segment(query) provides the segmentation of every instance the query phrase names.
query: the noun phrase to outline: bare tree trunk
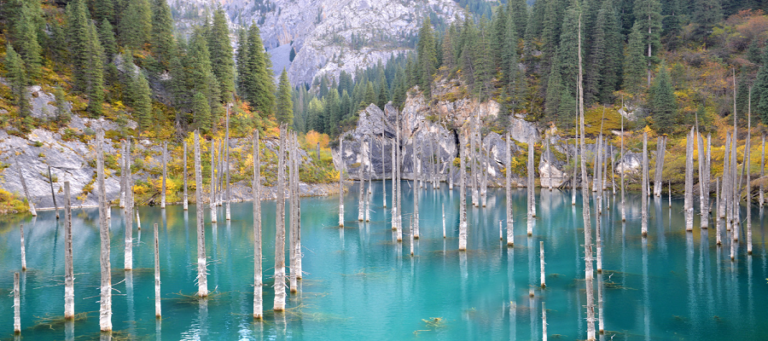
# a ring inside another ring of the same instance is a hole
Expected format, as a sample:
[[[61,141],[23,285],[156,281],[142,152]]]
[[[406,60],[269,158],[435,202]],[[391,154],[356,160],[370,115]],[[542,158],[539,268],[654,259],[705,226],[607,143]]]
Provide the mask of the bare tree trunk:
[[[606,192],[607,186],[607,180],[608,158],[608,149],[607,145],[608,139],[604,137],[602,144],[602,164],[603,168],[602,175],[603,176],[602,183],[602,190]]]
[[[298,262],[299,254],[297,249],[298,241],[298,228],[297,223],[298,217],[297,206],[298,188],[297,183],[298,165],[296,156],[298,149],[295,143],[293,134],[288,134],[289,154],[289,173],[290,177],[289,181],[290,203],[290,248],[289,252],[290,256],[290,292],[294,293],[298,292]]]
[[[21,332],[20,304],[19,277],[19,273],[15,271],[14,276],[14,286],[13,293],[14,301],[13,305],[14,311],[14,334],[19,335]]]
[[[546,283],[545,262],[545,254],[543,241],[540,241],[540,285],[542,289],[546,287]]]
[[[599,334],[602,335],[604,334],[604,322],[603,299],[603,284],[602,275],[597,275],[598,282],[597,286],[598,290],[598,324]]]
[[[286,134],[286,126],[280,126],[280,142],[278,159],[277,208],[276,232],[275,247],[275,265],[274,284],[275,290],[274,307],[274,311],[279,312],[285,310],[285,301],[286,297],[285,288],[285,254],[284,250],[285,246],[285,191],[284,187],[285,177],[285,162]]]
[[[751,216],[752,196],[751,175],[750,177],[751,169],[750,170],[751,162],[751,88],[749,89],[748,110],[748,121],[747,138],[745,150],[745,159],[743,169],[746,169],[746,206],[747,210],[746,214],[747,234],[747,251],[748,255],[752,255],[752,235]]]
[[[414,225],[413,223],[414,219],[413,215],[411,215],[410,220],[410,224],[409,228],[410,228],[409,234],[410,248],[409,246],[410,252],[410,256],[413,257],[414,255]]]
[[[184,141],[183,146],[184,153],[183,158],[183,163],[184,167],[182,172],[183,174],[184,187],[183,190],[183,210],[186,211],[188,210],[188,194],[187,171],[188,170],[187,163],[187,145],[186,141]]]
[[[133,190],[133,181],[131,171],[131,143],[129,139],[126,143],[127,154],[126,152],[126,167],[127,171],[126,176],[126,195],[125,216],[124,259],[124,269],[128,271],[132,270],[132,246],[133,242],[132,238],[133,226],[133,209],[134,205]]]
[[[528,142],[528,175],[527,173],[528,183],[527,187],[528,193],[528,206],[527,229],[527,235],[532,237],[534,215],[533,210],[534,202],[533,204],[534,192],[533,188],[534,184],[534,168],[534,154],[533,141]]]
[[[719,215],[717,208],[716,208],[714,213],[715,217],[714,218],[716,222],[716,243],[719,247],[722,243],[721,238],[721,218]],[[716,178],[716,206],[720,208],[721,200],[721,195],[722,195],[720,183],[720,178]]]
[[[296,166],[294,191],[295,193],[295,209],[296,213],[295,216],[296,222],[295,226],[296,232],[296,243],[295,247],[296,263],[296,276],[297,280],[302,280],[302,261],[303,255],[301,251],[302,250],[301,235],[301,213],[300,190],[300,169],[301,165],[300,150],[300,146],[298,140],[298,136],[294,133],[294,147],[296,155],[294,161]]]
[[[195,155],[195,171],[196,205],[197,248],[197,253],[198,273],[197,277],[198,287],[198,297],[203,298],[208,296],[207,279],[207,268],[206,264],[207,260],[206,254],[205,243],[204,214],[203,191],[203,182],[201,166],[201,156],[199,131],[194,131]],[[212,177],[211,181],[212,187],[214,182]],[[210,152],[213,154],[213,147]]]
[[[263,284],[262,277],[262,237],[260,192],[261,188],[260,179],[260,164],[259,141],[259,134],[258,130],[254,130],[252,141],[253,145],[253,157],[254,163],[252,184],[253,200],[253,215],[254,219],[253,223],[254,245],[254,310],[253,315],[254,319],[262,319],[263,315],[262,288]]]
[[[154,246],[155,278],[155,311],[156,318],[160,318],[162,314],[161,311],[161,280],[160,273],[159,250],[158,225],[156,222],[154,225]]]
[[[100,234],[101,245],[100,250],[100,268],[101,272],[100,295],[100,330],[103,332],[111,332],[112,328],[111,291],[112,291],[111,280],[110,249],[110,233],[106,215],[107,206],[106,201],[106,191],[104,181],[103,130],[97,133],[96,149],[97,159],[97,179],[99,199],[99,212]],[[126,191],[128,199],[127,208],[132,204],[130,199],[131,193],[130,175],[128,174],[128,178]],[[127,166],[130,170],[130,156],[128,156]],[[126,229],[130,231],[130,225],[126,225]],[[130,153],[130,146],[128,150]]]
[[[396,196],[397,182],[398,180],[396,174],[397,163],[396,158],[396,149],[398,146],[396,142],[397,141],[393,141],[391,151],[391,172],[392,184],[391,189],[392,203],[391,212],[392,216],[391,221],[391,228],[394,232],[396,229],[397,220],[396,222],[397,209],[397,203]]]
[[[596,142],[596,147],[594,167],[595,171],[594,173],[593,188],[593,192],[597,192],[595,203],[597,210],[597,214],[600,214],[602,211],[601,207],[602,177],[602,144],[603,142],[602,133],[600,133]]]
[[[693,153],[694,131],[692,127],[689,133],[688,132],[686,150],[686,164],[685,187],[685,201],[684,205],[686,224],[686,231],[692,231],[693,227]]]
[[[209,205],[210,207],[211,223],[217,223],[216,192],[216,158],[215,156],[216,152],[216,148],[215,141],[212,137],[211,142],[211,147],[210,151],[211,155],[211,166],[210,189],[210,201]]]
[[[445,214],[444,203],[442,203],[442,224],[443,230],[442,228],[443,235],[444,240],[446,237],[446,231]]]
[[[120,202],[119,207],[124,208],[125,204],[126,196],[125,198],[126,184],[127,177],[126,174],[126,156],[128,151],[126,147],[127,145],[125,140],[121,140],[121,152],[120,165],[121,169],[120,190]]]
[[[365,201],[365,222],[370,222],[370,202],[372,195],[372,176],[375,171],[373,167],[373,136],[369,134],[369,154],[366,154],[368,162],[370,165],[368,169],[367,175],[368,185],[368,189],[365,193],[364,199]]]
[[[469,159],[471,163],[470,165],[471,177],[472,205],[475,207],[479,206],[479,195],[477,187],[477,169],[476,144],[475,123],[474,117],[471,126],[470,138],[469,145],[470,143]]]
[[[226,193],[225,219],[230,222],[231,216],[230,203],[231,199],[230,176],[230,157],[229,134],[229,122],[230,110],[229,105],[227,105],[226,118],[226,135],[225,139],[226,151],[226,159],[224,167],[225,167],[226,179],[225,185],[226,187]]]
[[[24,232],[24,225],[20,223],[20,243],[21,263],[21,267],[23,272],[27,270],[26,263],[25,243]]]
[[[16,164],[19,176],[20,181],[25,195],[25,199],[27,200],[29,207],[30,214],[33,216],[37,216],[36,210],[33,201],[32,203],[32,199],[29,194],[28,188],[26,184],[25,179],[23,175],[23,171],[18,162],[18,158],[16,158]]]
[[[542,301],[542,335],[543,335],[542,339],[543,341],[547,341],[547,326],[546,307],[546,303]]]
[[[647,197],[648,189],[648,165],[647,138],[647,134],[648,133],[644,132],[643,139],[643,153],[642,160],[643,166],[642,173],[642,180],[641,203],[641,232],[643,237],[647,236],[648,227],[647,220],[647,207],[648,195]]]
[[[70,184],[68,181],[64,183],[64,198],[65,202],[64,213],[65,252],[65,311],[64,315],[65,319],[73,319],[75,314],[74,311],[74,280],[73,259],[72,236],[72,222],[71,209],[70,188]]]
[[[662,136],[658,136],[657,141],[656,166],[655,174],[654,187],[654,195],[657,197],[661,197],[663,182],[662,177],[663,173],[663,169],[665,150],[666,139]]]
[[[386,142],[384,133],[384,129],[382,127],[381,153],[381,157],[382,175],[381,177],[382,181],[383,207],[387,209],[386,190],[386,180],[385,157],[385,148]]]
[[[449,190],[453,190],[454,188],[454,166],[453,164],[454,160],[453,158],[449,158],[448,163],[448,176],[449,186]]]
[[[579,157],[578,134],[579,128],[577,124],[577,136],[574,142],[574,166],[573,171],[574,169],[572,180],[572,191],[571,200],[572,206],[576,206],[576,191],[578,186],[577,181],[577,172],[579,168],[578,164],[579,162]]]
[[[611,186],[613,197],[615,198],[616,193],[615,174],[616,173],[615,166],[616,162],[615,157],[615,148],[611,146],[610,151],[610,156],[609,161],[611,165]],[[610,208],[610,203],[609,206]]]
[[[708,226],[708,202],[709,192],[705,190],[705,183],[707,180],[706,174],[707,162],[701,135],[698,131],[698,126],[695,133],[696,139],[696,143],[698,155],[698,160],[699,188],[700,210],[701,220],[700,227],[705,230]]]
[[[507,221],[507,247],[514,247],[514,229],[513,214],[512,210],[511,175],[512,172],[511,167],[511,152],[510,146],[511,138],[509,132],[507,132],[506,137],[505,157],[506,165],[505,177],[506,183],[505,182],[506,198],[506,204],[505,202]]]
[[[59,218],[59,209],[57,203],[54,189],[53,184],[52,175],[50,166],[48,166],[49,183],[50,185],[53,203],[54,205],[56,217],[57,221]]]
[[[585,271],[586,287],[587,309],[587,340],[595,340],[594,319],[594,314],[593,279],[591,233],[591,225],[589,213],[589,198],[585,154],[584,116],[583,97],[583,88],[582,84],[583,80],[582,70],[581,41],[581,15],[579,19],[578,44],[578,57],[579,63],[578,86],[579,106],[581,138],[581,164],[583,183],[582,188],[584,229],[585,241],[584,245],[585,249]]]
[[[730,151],[730,147],[731,141],[730,132],[726,130],[726,139],[724,155],[723,162],[723,172],[722,179],[723,181],[721,191],[721,199],[718,206],[718,219],[726,218],[726,212],[729,211],[727,196],[725,193],[729,193],[728,188],[728,184],[730,181],[730,164],[729,166],[730,159],[729,155]],[[730,232],[730,226],[726,221],[726,230]]]
[[[765,135],[763,132],[762,137],[762,147],[760,167],[760,176],[761,180],[764,176],[765,158]],[[760,182],[759,193],[759,205],[762,209],[765,201],[764,188],[762,181]]]
[[[360,185],[359,192],[358,215],[358,221],[363,221],[364,219],[365,204],[364,200],[365,184],[364,172],[365,164],[365,147],[364,137],[360,142],[360,159],[359,177]]]
[[[466,183],[465,179],[466,173],[464,160],[466,156],[466,141],[468,137],[465,130],[464,138],[460,138],[460,180],[459,178],[460,186],[460,214],[459,237],[459,251],[466,251],[467,237],[467,228],[466,205],[467,198],[466,197]]]
[[[624,131],[624,126],[623,124],[624,118],[622,114],[621,121],[621,137],[620,139],[621,143],[621,147],[620,157],[619,161],[622,163],[622,167],[620,176],[621,186],[621,198],[620,202],[621,210],[621,218],[622,222],[626,222],[626,216],[625,193],[624,187],[625,181],[625,166],[623,162],[624,154],[624,145],[623,141]],[[671,188],[670,191],[671,194]]]
[[[553,188],[552,171],[552,160],[549,160],[549,164],[547,169],[548,171],[549,183],[548,188],[550,192],[551,192]],[[549,139],[547,139],[546,144],[546,154],[548,158],[553,156],[553,154],[551,154],[550,147]]]
[[[395,167],[396,173],[395,188],[396,190],[393,199],[393,204],[395,208],[393,211],[393,218],[395,222],[394,227],[396,231],[396,237],[398,242],[402,242],[402,229],[401,218],[402,212],[401,201],[402,193],[401,156],[402,152],[400,148],[400,124],[399,111],[396,111],[396,120],[395,124],[396,136],[396,140],[393,144],[395,148]]]
[[[481,165],[482,169],[480,175],[482,176],[481,181],[480,197],[481,201],[481,206],[486,208],[487,202],[487,178],[488,162],[487,149],[485,148],[481,137],[480,142]]]
[[[413,212],[411,220],[411,239],[419,239],[419,202],[420,190],[418,186],[414,186],[414,196],[413,194],[414,205]],[[416,153],[416,143],[415,136],[413,137],[414,147],[414,151],[412,155],[413,156],[414,168],[418,161],[418,157]],[[416,178],[418,178],[418,169],[416,172]]]
[[[339,161],[340,159],[339,166],[339,227],[344,227],[344,204],[343,200],[344,190],[343,186],[344,176],[344,170],[345,166],[343,158],[343,137],[341,134],[339,137]]]
[[[731,185],[731,191],[730,195],[731,199],[731,228],[733,241],[738,242],[739,234],[739,229],[738,227],[740,222],[739,218],[740,196],[740,185],[737,181],[737,178],[741,179],[738,174],[737,168],[738,162],[737,146],[738,136],[736,129],[736,120],[734,123],[734,132],[731,145],[731,173],[732,177],[730,187]]]
[[[163,210],[166,206],[166,188],[167,166],[166,168],[167,160],[167,142],[163,142],[162,160],[162,164],[163,170],[162,179],[161,202],[161,207]]]

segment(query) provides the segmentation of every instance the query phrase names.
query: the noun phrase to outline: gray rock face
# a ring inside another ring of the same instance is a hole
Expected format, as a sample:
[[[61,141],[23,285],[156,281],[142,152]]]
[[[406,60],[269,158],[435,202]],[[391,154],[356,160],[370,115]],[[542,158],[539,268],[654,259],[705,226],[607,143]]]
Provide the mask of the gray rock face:
[[[458,132],[460,127],[473,117],[482,119],[495,119],[502,107],[494,101],[480,103],[472,99],[460,99],[452,102],[438,100],[436,104],[429,105],[417,91],[411,91],[400,115],[401,122],[399,147],[403,155],[401,171],[404,179],[413,179],[414,170],[413,153],[415,145],[421,167],[420,174],[427,176],[435,171],[440,181],[447,181],[451,175],[458,184],[458,167],[450,174],[449,164],[458,156],[459,142]],[[363,165],[366,172],[373,170],[372,179],[382,179],[391,179],[392,162],[390,153],[396,136],[395,123],[397,112],[389,103],[383,111],[372,104],[362,112],[355,130],[343,134],[343,153],[339,153],[338,147],[333,149],[333,156],[336,167],[345,169],[345,178],[359,180],[359,165]],[[541,186],[548,187],[551,183],[553,187],[561,186],[572,174],[573,168],[567,164],[562,155],[558,158],[556,153],[569,155],[572,160],[578,148],[573,139],[564,140],[556,136],[549,136],[550,152],[542,151],[538,170]],[[483,146],[489,153],[489,162],[485,170],[488,174],[489,186],[503,186],[506,180],[502,171],[507,165],[504,150],[506,143],[504,137],[494,132],[488,132],[483,138]],[[527,152],[516,143],[541,143],[541,132],[535,124],[514,116],[510,121],[509,135],[515,143],[511,144],[512,157],[519,157]],[[639,167],[639,160],[636,154],[625,150],[624,158],[616,163],[617,171],[635,172]],[[512,186],[526,187],[525,174],[512,173]],[[585,144],[587,160],[593,161],[596,150],[596,144]],[[382,131],[384,135],[384,156],[382,159]],[[618,157],[618,149],[612,146],[614,154]],[[365,153],[361,147],[363,142],[366,147]]]
[[[258,23],[266,50],[275,50],[276,55],[288,56],[282,51],[294,48],[297,54],[287,70],[292,84],[311,83],[317,74],[337,78],[342,70],[353,75],[357,68],[365,68],[380,61],[384,62],[394,54],[411,51],[408,39],[417,34],[424,16],[430,13],[450,24],[457,17],[463,18],[463,10],[453,0],[275,0],[267,1],[239,0],[170,0],[169,5],[177,14],[177,27],[183,32],[187,32],[192,23],[201,21],[205,11],[211,12],[216,3],[221,4],[226,12],[232,28],[236,28],[243,24]],[[286,65],[287,61],[273,61],[273,65]],[[283,68],[273,70],[279,73]]]

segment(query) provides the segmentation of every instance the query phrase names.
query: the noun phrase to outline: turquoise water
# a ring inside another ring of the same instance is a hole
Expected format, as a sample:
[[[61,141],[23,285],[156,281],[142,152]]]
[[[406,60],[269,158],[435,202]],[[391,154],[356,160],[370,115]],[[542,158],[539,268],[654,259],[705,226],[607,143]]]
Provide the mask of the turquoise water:
[[[396,244],[389,224],[390,212],[382,208],[381,183],[374,183],[372,223],[357,223],[357,185],[345,196],[346,228],[338,229],[338,197],[302,199],[303,279],[299,295],[289,295],[287,314],[272,314],[273,290],[275,202],[263,202],[264,226],[265,322],[252,320],[253,291],[252,203],[232,204],[232,221],[213,226],[206,220],[209,289],[216,291],[206,303],[186,297],[196,292],[196,240],[194,204],[187,213],[180,206],[139,208],[143,230],[135,231],[134,270],[130,279],[122,272],[124,224],[117,208],[112,210],[113,330],[132,339],[195,340],[276,339],[317,340],[526,340],[542,338],[541,303],[546,302],[549,339],[571,340],[586,338],[582,216],[580,205],[572,206],[570,191],[537,192],[537,214],[533,237],[526,237],[526,190],[514,191],[515,248],[507,248],[499,239],[499,220],[505,220],[505,190],[489,190],[487,208],[469,208],[468,252],[460,253],[458,249],[458,187],[455,191],[426,189],[421,191],[421,239],[415,242],[415,257],[409,256],[409,243]],[[685,233],[682,200],[674,200],[671,210],[665,200],[649,204],[649,238],[640,238],[640,197],[627,195],[627,222],[622,225],[616,199],[609,196],[610,206],[603,215],[605,340],[683,339],[688,340],[751,340],[768,338],[768,296],[766,252],[762,212],[753,209],[754,255],[747,257],[743,231],[736,262],[731,263],[727,248],[716,248],[714,229]],[[13,272],[20,270],[19,223],[25,224],[28,271],[21,278],[22,337],[31,340],[93,339],[98,337],[99,234],[97,209],[73,211],[74,265],[76,276],[76,313],[89,312],[87,319],[75,322],[73,334],[66,335],[64,324],[34,326],[45,319],[63,316],[64,241],[62,224],[57,224],[52,212],[42,212],[35,220],[6,217],[0,224],[0,338],[12,338]],[[159,226],[164,319],[157,323],[154,317],[153,247],[151,242],[154,222]],[[539,288],[539,241],[545,242],[547,289]],[[405,183],[404,213],[412,212],[412,189]],[[440,204],[445,202],[448,238],[443,239]],[[424,322],[431,318],[442,318],[438,325]],[[387,193],[391,207],[391,182],[387,182]]]

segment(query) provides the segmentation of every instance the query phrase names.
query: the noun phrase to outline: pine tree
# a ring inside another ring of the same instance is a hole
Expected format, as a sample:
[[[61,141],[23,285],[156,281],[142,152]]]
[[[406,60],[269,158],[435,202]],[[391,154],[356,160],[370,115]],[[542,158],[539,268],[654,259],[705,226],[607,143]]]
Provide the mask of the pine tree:
[[[170,68],[170,64],[173,57],[176,53],[176,49],[174,35],[174,23],[169,6],[165,0],[152,0],[152,24],[151,22],[152,32],[151,39],[152,53],[159,64],[161,70],[166,70]]]
[[[385,105],[389,102],[389,91],[385,77],[381,77],[380,80],[378,97],[376,102],[378,107],[382,109],[384,109]]]
[[[14,48],[9,43],[6,47],[5,67],[7,71],[6,78],[8,81],[15,104],[18,108],[18,116],[23,119],[29,116],[30,111],[26,87],[27,82],[24,64],[19,54],[15,52]]]
[[[122,15],[120,22],[120,37],[124,45],[130,48],[139,50],[143,49],[144,45],[150,41],[152,33],[152,12],[147,0],[132,0],[128,2],[127,7]]]
[[[422,25],[419,35],[418,51],[419,65],[419,83],[420,89],[424,92],[425,97],[429,98],[431,90],[432,76],[435,72],[437,67],[437,61],[435,45],[435,41],[429,17],[426,17]]]
[[[748,74],[742,69],[742,73],[738,80],[737,97],[736,96],[737,112],[743,114],[748,111],[749,93],[749,87],[748,82],[745,75]]]
[[[578,78],[579,65],[578,64],[579,44],[578,40],[579,34],[579,21],[581,10],[579,3],[577,1],[573,1],[566,11],[562,25],[560,46],[558,47],[556,63],[553,62],[552,66],[551,73],[560,72],[560,98],[573,98],[575,102],[577,95],[576,86]],[[570,110],[565,112],[559,111],[558,116],[561,123],[566,124],[572,122],[572,116],[575,112]],[[582,32],[581,37],[583,40],[585,35]]]
[[[757,108],[752,108],[759,114],[763,124],[768,124],[768,53],[763,50],[763,56],[762,65],[759,69],[753,87],[753,92],[752,99],[753,103],[757,103]]]
[[[367,82],[365,94],[365,96],[362,102],[361,101],[361,105],[360,109],[364,109],[366,107],[371,104],[375,104],[377,101],[377,96],[373,86],[373,82]]]
[[[472,47],[474,63],[474,79],[473,92],[478,96],[481,101],[486,100],[490,95],[492,86],[491,82],[494,74],[493,61],[490,50],[490,36],[486,21],[481,19],[480,33],[474,42],[469,44]]]
[[[644,45],[642,40],[643,38],[639,31],[640,25],[634,25],[628,39],[628,43],[626,55],[626,59],[624,61],[624,68],[623,87],[629,92],[633,94],[639,94],[644,86],[643,79],[645,71],[645,58],[643,54]]]
[[[268,65],[267,56],[264,50],[258,26],[254,24],[250,26],[248,33],[248,60],[243,82],[245,87],[246,99],[250,103],[253,110],[260,113],[261,117],[267,117],[272,116],[275,101],[274,92],[274,84],[272,80],[272,76],[268,70]]]
[[[207,100],[205,95],[200,92],[196,92],[192,99],[192,111],[194,119],[194,123],[196,127],[200,128],[202,131],[207,132],[211,130],[211,116],[210,107]]]
[[[455,64],[455,60],[453,54],[453,49],[454,51],[452,40],[456,32],[455,25],[451,25],[443,37],[441,46],[443,58],[442,65],[445,66],[448,71],[450,71],[454,68]]]
[[[589,55],[587,59],[584,95],[586,104],[590,105],[597,100],[603,103],[610,102],[612,94],[616,87],[618,81],[619,59],[622,54],[622,43],[615,14],[611,0],[605,0],[602,5],[596,18]]]
[[[31,3],[22,3],[17,17],[13,26],[13,32],[14,44],[17,49],[19,54],[25,65],[27,76],[27,81],[31,83],[37,81],[41,76],[41,48],[38,40],[38,36],[36,24],[39,18],[35,18],[36,12],[30,6],[39,6],[39,3],[33,2]]]
[[[649,93],[651,113],[654,119],[654,124],[658,132],[670,132],[675,128],[677,117],[677,105],[676,100],[670,79],[666,64],[662,62],[659,73],[655,79]]]
[[[693,0],[693,20],[697,25],[694,32],[697,37],[702,38],[706,37],[710,35],[714,26],[720,22],[723,18],[722,8],[720,0]]]
[[[339,110],[339,97],[338,93],[336,89],[330,89],[325,99],[324,112],[325,124],[323,132],[324,132],[330,135],[334,135],[338,134],[339,128],[339,123],[341,118],[341,114]]]
[[[634,14],[636,19],[635,24],[637,26],[645,52],[645,56],[647,79],[647,85],[650,86],[652,64],[658,63],[658,59],[656,56],[660,50],[661,46],[660,38],[661,30],[661,5],[658,0],[635,0],[634,5]]]
[[[398,67],[398,70],[396,71],[394,84],[392,98],[393,96],[393,103],[396,107],[401,108],[406,99],[405,80],[405,75],[403,67]]]
[[[87,38],[88,46],[87,54],[88,60],[88,67],[86,71],[87,83],[87,93],[89,101],[87,111],[94,117],[99,117],[102,113],[102,104],[104,96],[104,83],[103,79],[104,71],[103,63],[104,59],[104,51],[99,41],[96,26],[90,21]]]
[[[759,43],[758,39],[753,39],[753,40],[748,49],[747,54],[747,59],[751,62],[755,64],[759,64],[761,61],[760,50],[758,44]]]
[[[93,13],[94,19],[98,22],[102,22],[106,20],[110,21],[110,25],[114,24],[115,13],[113,4],[113,0],[93,0]]]
[[[503,65],[505,42],[507,34],[508,18],[504,6],[499,6],[496,13],[493,17],[491,23],[491,52],[493,57],[494,67],[498,69],[503,69]]]
[[[55,101],[56,105],[56,120],[59,126],[65,126],[70,122],[71,118],[67,103],[63,89],[58,85],[54,90]]]
[[[308,107],[308,111],[307,118],[309,126],[309,130],[313,130],[320,133],[324,132],[324,102],[314,97],[310,101]]]
[[[560,102],[563,96],[563,88],[561,78],[561,73],[557,70],[553,68],[553,72],[550,72],[547,84],[545,102],[546,100],[545,114],[548,121],[555,122],[560,122],[559,107],[560,109]],[[558,59],[556,56],[553,61],[553,65],[558,65]]]
[[[134,77],[133,75],[134,97],[132,103],[134,111],[134,118],[136,119],[139,126],[139,132],[148,130],[151,125],[152,103],[150,86],[143,72],[138,72]]]
[[[292,123],[294,118],[293,105],[291,98],[291,85],[284,67],[280,77],[277,104],[276,118],[279,123]]]
[[[237,92],[239,96],[245,98],[246,94],[246,88],[245,83],[248,66],[248,35],[246,29],[240,29],[238,32],[238,47],[236,55],[236,70],[237,74],[236,81]]]
[[[340,111],[342,116],[342,121],[348,119],[352,114],[351,112],[353,109],[352,99],[351,98],[346,90],[344,90],[341,99]]]
[[[104,50],[104,55],[107,62],[111,62],[113,57],[118,51],[117,45],[114,34],[113,28],[108,19],[105,18],[102,23],[99,29],[99,39],[102,46]]]
[[[228,102],[234,91],[234,63],[232,47],[230,43],[229,32],[226,15],[222,7],[220,5],[214,13],[212,26],[208,38],[208,43],[211,56],[211,61],[214,75],[218,81],[222,99]]]
[[[73,90],[76,92],[83,92],[87,87],[87,80],[86,71],[89,66],[89,54],[88,32],[89,28],[88,23],[88,19],[84,0],[75,0],[67,5],[66,9],[67,27],[66,31],[68,34],[69,47],[71,52],[70,59],[72,63],[72,69],[74,85]]]
[[[542,30],[541,39],[543,43],[542,50],[542,67],[544,71],[544,76],[551,72],[553,65],[552,60],[557,52],[558,45],[561,40],[560,35],[563,24],[563,11],[561,10],[562,4],[559,0],[545,0],[546,2]]]
[[[517,37],[524,37],[528,21],[528,7],[525,0],[508,0],[508,11],[511,16],[511,20],[507,20],[515,29]]]
[[[208,102],[210,109],[210,129],[214,129],[213,123],[216,122],[216,117],[221,111],[220,98],[220,94],[217,81],[214,74],[213,74],[207,42],[202,29],[197,29],[192,35],[186,64],[189,71],[187,78],[187,88],[194,92],[198,92],[204,95]]]

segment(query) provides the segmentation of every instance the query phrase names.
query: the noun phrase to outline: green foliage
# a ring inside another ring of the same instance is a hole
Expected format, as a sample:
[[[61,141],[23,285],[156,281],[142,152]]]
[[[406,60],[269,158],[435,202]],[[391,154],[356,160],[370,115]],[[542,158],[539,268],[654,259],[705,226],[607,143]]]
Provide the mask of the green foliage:
[[[252,109],[260,114],[262,118],[269,117],[273,115],[275,99],[274,83],[272,79],[272,73],[268,66],[269,55],[264,50],[258,26],[254,24],[248,29],[247,42],[247,52],[245,52],[246,63],[238,76],[242,82],[242,95],[250,104]]]
[[[142,49],[145,44],[149,43],[152,35],[152,12],[148,0],[132,0],[128,2],[127,8],[121,16],[120,25],[121,40],[124,45],[132,49]]]
[[[193,97],[192,102],[192,110],[194,117],[195,126],[200,129],[204,132],[208,132],[211,127],[211,116],[210,107],[206,98],[202,93],[198,91]]]
[[[277,107],[276,118],[279,123],[292,123],[294,118],[293,111],[293,104],[291,98],[291,86],[285,69],[283,69],[280,78],[277,102]]]
[[[29,103],[26,99],[27,94],[26,83],[27,85],[25,68],[22,59],[15,51],[13,47],[9,44],[6,48],[5,67],[7,71],[6,76],[10,86],[14,103],[18,109],[18,115],[22,120],[30,115],[30,108]]]
[[[630,93],[639,94],[643,86],[643,77],[645,70],[645,58],[643,54],[644,47],[642,34],[640,32],[640,25],[635,24],[628,38],[628,45],[626,51],[627,56],[624,61],[624,86]]]
[[[104,54],[107,61],[111,61],[114,55],[118,52],[116,39],[114,33],[113,28],[108,19],[105,18],[102,22],[99,31],[99,40],[104,50]]]
[[[174,37],[174,24],[170,9],[165,0],[152,0],[152,30],[151,39],[152,51],[157,61],[163,70],[168,69],[174,56],[177,54]]]
[[[674,131],[677,117],[677,104],[665,62],[660,65],[660,70],[650,90],[649,96],[650,100],[650,107],[656,130],[663,133]]]
[[[221,94],[223,100],[228,102],[234,92],[234,63],[232,47],[230,43],[229,32],[226,15],[222,7],[220,5],[214,13],[212,26],[208,35],[208,44],[210,52],[210,57],[213,73],[216,77]]]

